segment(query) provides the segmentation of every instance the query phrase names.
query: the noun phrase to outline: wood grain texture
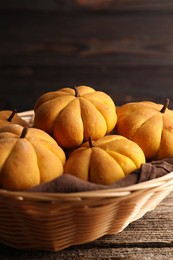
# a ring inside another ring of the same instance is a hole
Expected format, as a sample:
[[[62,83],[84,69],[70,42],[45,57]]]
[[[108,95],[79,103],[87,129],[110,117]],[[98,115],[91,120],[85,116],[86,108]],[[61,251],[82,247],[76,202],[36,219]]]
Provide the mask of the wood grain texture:
[[[89,85],[106,92],[114,97],[118,105],[127,101],[146,99],[152,100],[158,102],[162,102],[165,97],[172,99],[173,61],[172,43],[173,41],[173,17],[171,13],[154,14],[145,12],[143,13],[135,13],[114,14],[102,13],[60,12],[56,13],[48,12],[31,12],[13,11],[12,13],[2,12],[0,18],[0,29],[1,33],[0,50],[0,84],[2,89],[1,94],[1,108],[16,108],[21,111],[32,108],[38,96],[45,92],[57,89],[66,86],[72,86],[82,84]]]
[[[159,68],[154,68],[151,70],[147,68],[121,68],[123,69],[115,68],[104,69],[98,68],[93,68],[93,69],[86,67],[85,69],[79,68],[74,68],[50,67],[38,68],[40,67],[29,68],[12,68],[5,72],[0,71],[0,81],[3,88],[1,92],[1,97],[4,96],[9,101],[11,108],[15,108],[20,111],[30,109],[33,107],[38,97],[45,92],[56,90],[62,87],[71,87],[83,84],[93,86],[96,90],[100,90],[104,91],[112,97],[117,105],[120,105],[126,102],[145,100],[149,100],[163,104],[166,97],[170,98],[170,103],[169,107],[173,108],[173,94],[172,87],[173,77],[172,68],[167,68],[163,69]],[[29,96],[25,94],[29,92]]]
[[[59,252],[39,251],[40,250],[32,251],[21,250],[12,249],[6,246],[0,245],[1,257],[2,260],[9,259],[17,260],[18,259],[44,259],[42,260],[51,259],[71,259],[69,260],[78,259],[109,259],[120,260],[118,259],[135,260],[172,260],[173,258],[173,192],[167,197],[152,211],[147,213],[140,219],[130,224],[125,230],[118,234],[114,235],[107,235],[92,242],[83,245],[75,246],[66,249]]]
[[[173,51],[172,53],[173,30],[172,26],[173,20],[172,14],[152,15],[154,14],[126,14],[122,15],[104,14],[95,14],[91,13],[87,14],[75,13],[30,13],[18,12],[14,14],[1,14],[0,19],[1,42],[0,43],[0,66],[6,66],[11,65],[15,66],[26,65],[44,66],[46,65],[53,66],[62,65],[69,66],[98,66],[102,67],[107,66],[158,66],[173,66]]]

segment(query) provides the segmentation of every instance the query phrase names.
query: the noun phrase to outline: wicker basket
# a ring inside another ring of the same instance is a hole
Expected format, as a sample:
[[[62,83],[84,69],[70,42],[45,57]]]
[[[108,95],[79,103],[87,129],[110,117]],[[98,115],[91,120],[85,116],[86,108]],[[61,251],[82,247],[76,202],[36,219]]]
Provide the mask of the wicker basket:
[[[5,190],[0,190],[0,243],[16,248],[27,249],[44,249],[54,251],[61,250],[70,246],[90,242],[106,234],[115,234],[123,230],[132,222],[142,217],[145,213],[154,209],[173,189],[173,171],[163,177],[158,178],[153,180],[127,187],[114,189],[73,193],[68,194],[60,193],[46,193],[24,192],[12,192]],[[27,111],[19,114],[26,120],[32,124],[33,115],[33,111]]]

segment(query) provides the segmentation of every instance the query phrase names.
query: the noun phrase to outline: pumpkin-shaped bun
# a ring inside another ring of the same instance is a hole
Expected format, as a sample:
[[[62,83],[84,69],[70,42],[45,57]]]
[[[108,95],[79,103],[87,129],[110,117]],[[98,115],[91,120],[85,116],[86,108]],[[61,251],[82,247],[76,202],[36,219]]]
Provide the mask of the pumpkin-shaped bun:
[[[169,156],[173,156],[173,111],[168,109],[169,100],[167,98],[164,105],[146,101],[129,103],[123,105],[117,109],[118,121],[116,126],[116,130],[118,134],[122,135],[132,140],[138,144],[143,150],[147,160],[162,159]]]
[[[0,113],[0,128],[5,126],[7,125],[16,124],[20,125],[24,127],[28,126],[28,123],[24,120],[17,114],[15,110],[14,111],[8,110],[1,110]]]
[[[92,141],[84,143],[80,148],[78,148],[71,153],[65,164],[64,169],[64,173],[71,174],[81,179],[95,183],[107,185],[119,180],[123,178],[130,173],[140,167],[142,163],[145,163],[145,157],[143,152],[141,148],[137,144],[130,140],[122,136],[118,135],[108,135],[96,141]]]
[[[7,126],[7,131],[0,132],[0,149],[1,153],[0,160],[0,187],[9,190],[17,191],[29,189],[30,188],[41,183],[49,181],[63,174],[63,168],[65,161],[65,155],[61,147],[60,148],[55,140],[42,130],[31,128],[22,128],[24,127],[13,125],[15,126]],[[17,134],[20,132],[20,135]],[[14,131],[16,131],[15,135]]]
[[[116,108],[114,103],[110,96],[105,93],[100,91],[96,91],[92,88],[88,86],[79,86],[73,89],[71,88],[64,88],[57,91],[45,93],[38,99],[35,105],[35,113],[34,126],[43,130],[52,135],[61,147],[66,148],[74,148],[80,146],[83,142],[88,140],[89,136],[94,140],[96,140],[102,137],[113,130],[117,121]]]

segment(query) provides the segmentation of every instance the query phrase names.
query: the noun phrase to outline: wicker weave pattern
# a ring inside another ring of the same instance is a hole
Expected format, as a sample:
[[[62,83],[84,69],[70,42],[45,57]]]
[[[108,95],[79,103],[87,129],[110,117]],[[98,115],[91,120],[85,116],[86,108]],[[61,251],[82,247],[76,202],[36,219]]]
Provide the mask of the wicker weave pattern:
[[[107,234],[115,234],[122,231],[132,222],[142,217],[147,212],[154,209],[173,189],[173,171],[163,177],[143,183],[138,184],[124,188],[106,190],[64,194],[47,193],[21,192],[12,192],[4,190],[0,190],[0,243],[6,244],[16,248],[29,249],[46,249],[54,251],[61,250],[70,246],[89,242]],[[23,118],[32,124],[33,111],[30,111],[22,113]]]

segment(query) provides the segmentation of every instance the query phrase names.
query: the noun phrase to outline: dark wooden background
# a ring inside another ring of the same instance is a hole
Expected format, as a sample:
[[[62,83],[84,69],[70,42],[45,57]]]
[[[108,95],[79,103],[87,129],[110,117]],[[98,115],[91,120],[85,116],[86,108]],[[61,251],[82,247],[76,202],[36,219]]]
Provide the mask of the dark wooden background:
[[[170,106],[173,106],[173,0],[91,0],[32,0],[28,1],[18,0],[0,0],[0,7],[0,109],[11,109],[15,108],[19,111],[32,109],[37,98],[45,92],[54,90],[64,87],[71,87],[82,84],[91,86],[96,89],[104,91],[111,95],[117,105],[130,101],[149,100],[163,103],[166,97],[170,97]]]

